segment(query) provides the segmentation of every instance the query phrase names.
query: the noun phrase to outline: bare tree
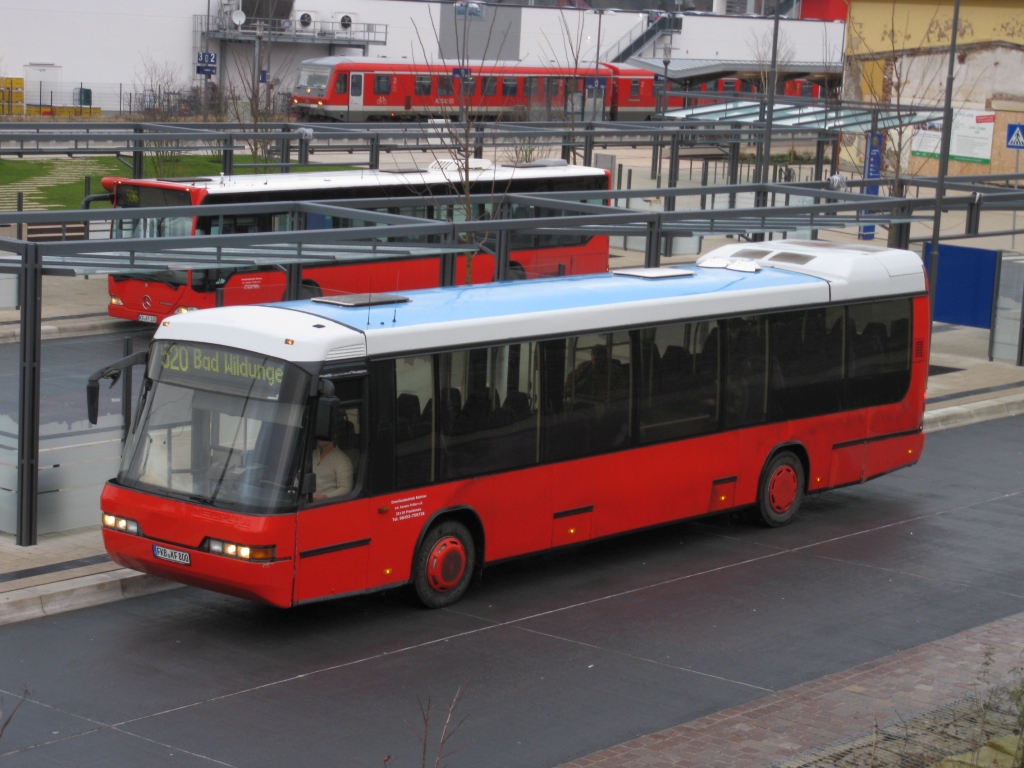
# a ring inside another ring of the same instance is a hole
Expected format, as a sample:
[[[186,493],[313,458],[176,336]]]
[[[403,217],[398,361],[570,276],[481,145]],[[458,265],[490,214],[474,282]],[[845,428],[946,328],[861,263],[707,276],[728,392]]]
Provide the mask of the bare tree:
[[[167,61],[158,62],[146,54],[134,76],[131,112],[141,114],[142,119],[163,122],[179,120],[188,115],[187,100],[191,88],[180,66]],[[148,158],[155,176],[172,176],[181,155],[181,142],[172,140],[148,142]]]
[[[749,48],[753,54],[757,67],[757,86],[760,94],[767,94],[771,84],[771,70],[773,39],[772,29],[766,28],[758,32],[751,31],[749,38]],[[784,30],[780,30],[778,36],[777,67],[781,68],[785,65],[792,63],[794,56],[794,47]],[[777,82],[782,83],[781,78]]]
[[[889,105],[899,125],[883,130],[882,178],[886,180],[892,195],[900,188],[900,182],[906,175],[914,173],[911,151],[915,128],[906,124],[911,112],[930,101],[933,109],[941,106],[934,96],[944,81],[946,54],[942,49],[910,48],[919,32],[911,23],[909,10],[901,14],[897,2],[893,0],[888,19],[881,32],[882,46],[875,47],[865,38],[863,25],[852,18],[849,25],[851,45],[857,52],[847,58],[844,92],[848,99],[873,101]],[[948,39],[952,21],[938,19],[939,9],[936,5],[923,37],[924,42],[937,43]],[[961,20],[961,33],[969,29],[969,22]],[[966,89],[969,94],[977,82]]]
[[[5,715],[4,702],[0,697],[0,740],[2,740],[4,734],[20,707],[22,706],[30,693],[28,689],[24,688],[21,696],[10,712]],[[465,689],[460,689],[460,693]]]
[[[446,764],[442,762],[458,751],[462,747],[452,747],[451,742],[457,732],[468,716],[464,716],[456,720],[456,710],[464,696],[468,687],[468,683],[458,688],[452,700],[446,708],[440,734],[437,741],[436,749],[432,749],[431,729],[433,717],[433,706],[429,697],[425,702],[417,696],[422,722],[422,728],[420,738],[422,748],[421,757],[421,768],[442,768]],[[390,755],[385,760],[385,766],[390,760]]]
[[[459,70],[459,87],[455,89],[454,76],[439,76],[438,83],[447,93],[438,95],[437,113],[442,115],[441,122],[424,123],[424,138],[430,147],[436,163],[451,180],[451,193],[461,198],[457,206],[439,206],[452,221],[473,221],[488,218],[493,214],[485,206],[473,203],[472,194],[479,189],[475,182],[481,168],[487,164],[482,161],[483,132],[489,124],[493,125],[493,116],[482,107],[472,104],[476,91],[500,87],[499,77],[487,74],[483,62],[500,59],[508,35],[495,29],[496,16],[492,17],[486,29],[480,67],[475,72],[470,57],[469,34],[473,18],[483,22],[482,17],[470,16],[475,10],[483,7],[471,2],[463,2],[452,5],[438,5],[441,14],[451,7],[454,17],[456,40],[456,55],[454,61],[442,53],[440,29],[432,13],[429,40],[438,46],[445,69]],[[462,244],[473,247],[466,251],[465,285],[472,282],[473,257],[476,249],[489,250],[490,233],[483,233],[473,242],[464,234]],[[422,60],[431,60],[423,33],[416,27],[416,34]],[[461,7],[462,14],[461,23],[456,11]],[[491,188],[492,194],[505,192]]]

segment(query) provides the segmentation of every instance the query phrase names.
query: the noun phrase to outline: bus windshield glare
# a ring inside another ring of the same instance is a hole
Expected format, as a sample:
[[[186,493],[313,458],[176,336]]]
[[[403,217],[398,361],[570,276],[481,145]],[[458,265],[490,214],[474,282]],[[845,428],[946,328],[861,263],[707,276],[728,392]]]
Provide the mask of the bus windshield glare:
[[[189,216],[136,219],[124,219],[117,221],[114,230],[114,238],[187,237],[192,235],[193,217]],[[191,196],[187,191],[127,184],[117,185],[115,206],[119,208],[129,208],[175,206],[192,206]]]
[[[117,482],[125,487],[180,497],[231,510],[264,513],[294,510],[298,500],[298,471],[299,439],[310,383],[309,373],[289,363],[273,358],[213,345],[178,341],[156,341],[152,347],[146,389],[136,423],[123,456]]]

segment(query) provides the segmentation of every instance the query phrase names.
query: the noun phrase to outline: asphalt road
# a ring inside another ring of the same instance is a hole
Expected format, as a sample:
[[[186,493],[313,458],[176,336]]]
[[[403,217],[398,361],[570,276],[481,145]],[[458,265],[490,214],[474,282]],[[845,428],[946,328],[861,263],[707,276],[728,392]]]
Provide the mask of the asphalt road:
[[[431,702],[430,766],[447,704],[466,685],[454,719],[463,722],[447,745],[449,766],[547,766],[1024,610],[1024,472],[1024,418],[1011,418],[930,435],[920,466],[812,499],[794,525],[778,530],[755,529],[729,517],[671,526],[577,549],[493,567],[455,608],[432,612],[418,608],[405,591],[280,611],[188,588],[0,628],[0,687],[8,710],[24,685],[33,692],[0,741],[0,763],[6,766],[381,766],[419,766],[423,728],[420,706]]]
[[[123,357],[123,341],[126,336],[132,337],[136,350],[145,348],[153,336],[152,328],[132,332],[47,340],[43,340],[40,391],[40,412],[42,425],[59,422],[70,423],[86,420],[86,382],[90,374],[102,367]],[[0,344],[0,416],[8,416],[16,422],[18,418],[19,374],[19,343]],[[119,382],[113,389],[101,383],[99,415],[121,413],[122,388]],[[137,368],[134,376],[135,392],[141,379],[141,368]]]

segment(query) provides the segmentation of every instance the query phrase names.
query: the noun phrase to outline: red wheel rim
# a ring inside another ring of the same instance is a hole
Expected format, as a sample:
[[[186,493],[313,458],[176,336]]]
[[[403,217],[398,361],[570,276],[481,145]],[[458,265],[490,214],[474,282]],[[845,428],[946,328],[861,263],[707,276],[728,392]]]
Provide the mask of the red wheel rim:
[[[777,514],[784,514],[790,509],[796,498],[798,490],[798,480],[796,472],[793,467],[787,464],[779,467],[773,475],[769,483],[768,498],[771,509]]]
[[[436,591],[440,593],[446,592],[457,586],[465,574],[466,564],[466,551],[464,545],[457,537],[448,536],[439,540],[432,548],[427,558],[426,571],[427,579],[431,587]]]

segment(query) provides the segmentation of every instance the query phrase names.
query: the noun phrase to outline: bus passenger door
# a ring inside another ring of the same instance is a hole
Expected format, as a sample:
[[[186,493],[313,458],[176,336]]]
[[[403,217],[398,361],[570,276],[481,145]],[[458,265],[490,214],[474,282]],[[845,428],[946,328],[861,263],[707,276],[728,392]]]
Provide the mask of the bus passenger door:
[[[299,511],[297,517],[294,603],[360,591],[366,588],[371,536],[370,501],[360,497],[363,473],[363,413],[362,402],[363,378],[335,381],[336,397],[322,397],[316,414],[314,454],[307,465],[317,477],[317,488],[307,506]]]

